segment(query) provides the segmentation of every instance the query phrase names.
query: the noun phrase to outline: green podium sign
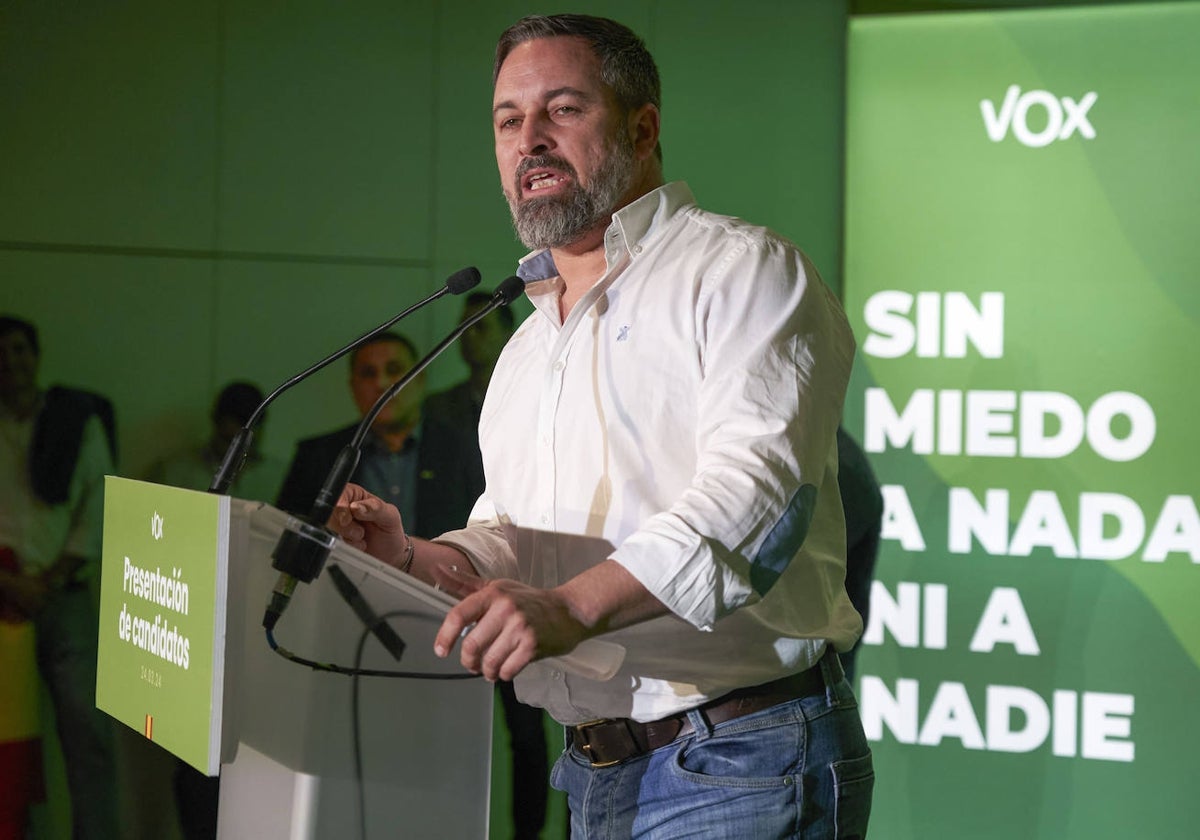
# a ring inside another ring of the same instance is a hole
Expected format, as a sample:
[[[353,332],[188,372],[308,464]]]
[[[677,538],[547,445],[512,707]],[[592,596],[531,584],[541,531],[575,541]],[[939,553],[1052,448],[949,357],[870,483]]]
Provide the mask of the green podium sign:
[[[205,773],[215,776],[219,769],[230,514],[230,498],[109,476],[106,480],[100,608],[97,707]]]

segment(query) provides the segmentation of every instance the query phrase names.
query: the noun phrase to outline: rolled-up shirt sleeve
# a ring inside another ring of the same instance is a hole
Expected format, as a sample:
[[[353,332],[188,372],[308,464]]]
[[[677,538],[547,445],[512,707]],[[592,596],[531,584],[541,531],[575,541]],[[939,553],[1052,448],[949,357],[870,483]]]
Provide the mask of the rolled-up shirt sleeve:
[[[703,629],[742,605],[758,602],[802,555],[819,505],[841,504],[828,469],[853,358],[854,342],[840,307],[800,253],[774,240],[748,244],[731,254],[703,284],[697,312],[700,376],[695,437],[695,474],[690,484],[669,508],[650,517],[616,548],[613,557],[680,617]]]
[[[451,546],[465,554],[479,575],[487,579],[506,578],[515,579],[519,577],[515,555],[502,522],[490,500],[485,495],[477,501],[468,520],[468,527],[443,534],[432,541]]]

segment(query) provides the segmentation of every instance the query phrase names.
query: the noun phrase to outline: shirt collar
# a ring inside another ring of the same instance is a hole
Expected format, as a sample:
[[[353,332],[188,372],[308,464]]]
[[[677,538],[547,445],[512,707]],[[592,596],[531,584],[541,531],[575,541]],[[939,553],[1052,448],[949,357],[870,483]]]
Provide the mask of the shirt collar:
[[[686,182],[676,181],[662,186],[642,196],[624,207],[614,214],[612,222],[606,234],[606,245],[610,237],[622,243],[631,256],[635,256],[666,222],[684,207],[695,204],[695,200]]]
[[[613,237],[618,237],[631,254],[638,245],[649,239],[660,225],[673,216],[680,209],[696,202],[686,182],[678,181],[661,186],[637,199],[616,212],[606,233],[606,243]],[[529,253],[520,259],[516,274],[529,285],[556,278],[558,274],[550,249],[542,249]]]
[[[663,225],[680,210],[696,202],[686,182],[676,181],[661,186],[640,197],[614,213],[604,239],[609,266],[615,263],[614,257],[621,249],[631,258],[635,258]],[[521,258],[516,273],[526,284],[525,292],[535,306],[551,299],[556,301],[562,285],[550,249],[542,249],[528,254]]]

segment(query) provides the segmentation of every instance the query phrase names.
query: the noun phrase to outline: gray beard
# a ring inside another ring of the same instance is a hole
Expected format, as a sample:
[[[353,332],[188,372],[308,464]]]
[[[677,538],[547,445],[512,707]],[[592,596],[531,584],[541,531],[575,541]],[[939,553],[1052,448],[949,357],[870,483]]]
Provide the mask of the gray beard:
[[[565,160],[549,154],[529,159],[518,169],[514,195],[520,195],[520,181],[523,174],[531,168],[552,166],[569,174],[572,178],[571,189],[565,195],[521,200],[507,197],[517,237],[530,250],[563,247],[575,242],[599,224],[606,223],[628,191],[633,180],[634,158],[632,141],[623,133],[608,146],[604,159],[587,187],[580,185],[574,168]]]

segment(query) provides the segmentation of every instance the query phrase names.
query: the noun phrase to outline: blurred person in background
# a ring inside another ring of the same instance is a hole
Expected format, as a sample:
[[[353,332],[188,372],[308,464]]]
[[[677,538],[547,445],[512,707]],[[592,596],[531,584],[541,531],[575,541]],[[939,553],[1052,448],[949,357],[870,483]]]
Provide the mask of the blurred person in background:
[[[112,721],[95,707],[98,612],[92,585],[100,559],[104,476],[113,472],[116,448],[114,415],[111,403],[99,395],[59,385],[44,391],[37,382],[41,352],[37,328],[26,319],[0,315],[0,546],[11,561],[0,572],[0,593],[7,611],[33,623],[37,669],[50,694],[67,777],[74,840],[118,838],[118,829]]]
[[[255,384],[236,380],[223,387],[215,399],[210,416],[211,426],[210,434],[204,443],[158,461],[147,472],[147,480],[162,484],[196,490],[207,490],[230,445],[265,396]],[[284,464],[260,453],[266,418],[265,413],[259,421],[251,448],[228,494],[245,500],[272,502],[278,494],[284,474]]]

